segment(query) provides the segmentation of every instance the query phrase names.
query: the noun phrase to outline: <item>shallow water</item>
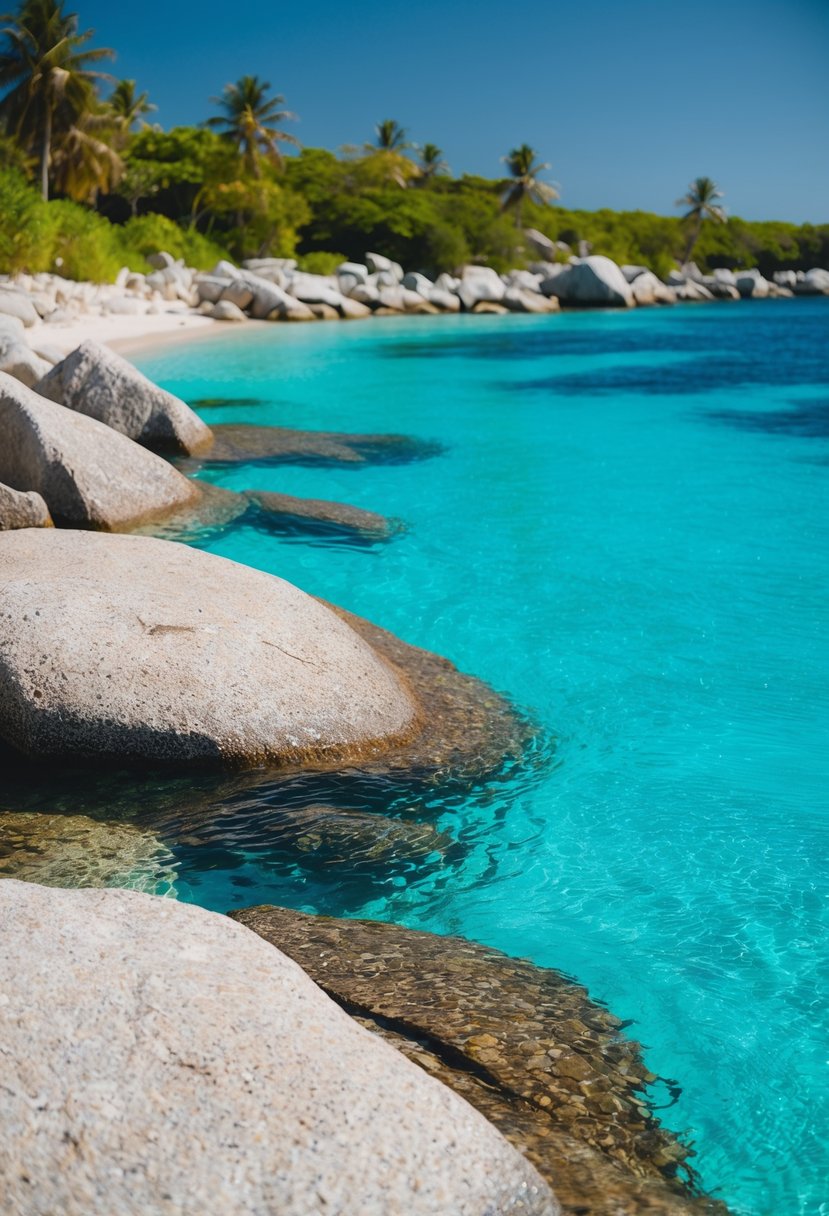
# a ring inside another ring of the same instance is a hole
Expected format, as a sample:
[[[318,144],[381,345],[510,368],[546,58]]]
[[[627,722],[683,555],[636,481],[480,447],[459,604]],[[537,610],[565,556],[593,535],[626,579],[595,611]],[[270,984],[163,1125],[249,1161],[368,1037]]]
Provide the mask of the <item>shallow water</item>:
[[[334,774],[319,781],[312,800],[437,827],[444,836],[384,852],[335,840],[306,852],[280,835],[278,809],[310,801],[301,784],[227,795],[207,826],[182,832],[175,852],[180,896],[219,910],[266,901],[347,916],[371,916],[443,933],[458,933],[574,974],[621,1017],[633,1019],[653,1071],[679,1082],[682,1095],[660,1115],[696,1144],[702,1183],[742,1214],[827,1213],[827,840],[826,765],[829,706],[825,622],[829,528],[829,299],[541,317],[389,319],[383,323],[268,327],[142,356],[140,367],[187,400],[202,399],[204,419],[362,432],[395,431],[443,444],[442,454],[408,464],[319,467],[248,465],[203,473],[220,485],[342,500],[403,520],[406,529],[382,545],[262,531],[247,520],[200,542],[207,549],[280,575],[455,661],[508,695],[544,727],[541,761],[476,790],[401,791],[377,781],[357,786]],[[67,808],[84,811],[95,794],[74,793]]]

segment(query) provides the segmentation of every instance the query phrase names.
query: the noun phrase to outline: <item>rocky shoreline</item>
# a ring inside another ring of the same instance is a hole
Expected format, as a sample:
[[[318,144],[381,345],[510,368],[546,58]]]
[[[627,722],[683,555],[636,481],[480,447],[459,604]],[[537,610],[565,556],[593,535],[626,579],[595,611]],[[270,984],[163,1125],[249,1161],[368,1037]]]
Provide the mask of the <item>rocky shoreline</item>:
[[[501,275],[488,266],[467,265],[453,275],[444,273],[433,279],[418,271],[410,271],[380,254],[368,253],[363,263],[345,262],[328,276],[299,270],[295,259],[275,258],[248,259],[240,267],[222,260],[209,272],[197,271],[163,251],[149,258],[152,268],[147,274],[123,269],[113,285],[67,280],[55,274],[0,276],[0,368],[31,386],[47,374],[50,363],[77,344],[78,337],[96,329],[104,339],[127,339],[218,322],[350,320],[379,316],[458,314],[550,314],[567,308],[664,306],[678,303],[829,295],[829,269],[777,271],[769,280],[756,268],[737,271],[722,268],[705,275],[692,263],[660,278],[645,266],[620,266],[601,254],[558,262],[558,250],[539,233],[527,233],[534,243],[539,261]]]
[[[404,523],[336,503],[258,491],[229,492],[188,477],[205,465],[399,463],[436,457],[440,448],[395,435],[340,435],[241,425],[211,426],[107,348],[87,340],[67,355],[22,341],[29,314],[7,320],[0,290],[0,349],[17,361],[0,375],[0,738],[8,782],[0,816],[0,879],[0,903],[11,999],[0,1006],[10,1099],[0,1151],[0,1180],[12,1212],[199,1212],[222,1214],[337,1212],[536,1216],[721,1211],[697,1195],[685,1147],[661,1129],[646,1104],[647,1070],[615,1019],[564,978],[467,943],[378,926],[343,926],[279,909],[252,909],[231,920],[158,895],[175,893],[175,850],[209,843],[218,815],[261,815],[293,854],[341,858],[359,848],[371,875],[426,857],[449,866],[456,842],[427,822],[369,813],[347,803],[348,790],[391,783],[432,806],[435,792],[479,787],[510,766],[531,763],[539,732],[505,698],[445,660],[270,575],[180,543],[241,521],[341,544],[391,543]],[[15,784],[37,800],[49,769],[60,783],[64,764],[84,787],[80,806],[15,804]],[[119,798],[156,807],[139,822],[119,822]],[[507,306],[475,295],[471,278],[457,288],[472,310]],[[156,797],[152,775],[162,767],[179,783]],[[327,772],[344,803],[317,796]],[[132,773],[107,785],[110,768]]]

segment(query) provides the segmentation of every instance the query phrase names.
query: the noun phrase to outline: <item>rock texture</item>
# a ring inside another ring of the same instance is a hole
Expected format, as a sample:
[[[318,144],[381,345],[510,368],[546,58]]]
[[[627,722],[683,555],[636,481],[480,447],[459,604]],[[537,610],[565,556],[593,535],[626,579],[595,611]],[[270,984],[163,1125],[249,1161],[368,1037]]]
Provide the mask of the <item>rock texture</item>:
[[[49,399],[102,422],[139,443],[153,449],[191,454],[208,447],[212,441],[211,431],[185,403],[153,383],[121,356],[89,339],[52,368],[36,386],[38,392]]]
[[[0,332],[0,371],[12,376],[28,387],[32,387],[50,370],[50,364],[29,347],[27,343],[10,330],[3,328]]]
[[[415,730],[415,704],[400,679],[351,628],[315,600],[278,578],[188,547],[143,536],[96,536],[89,533],[27,530],[0,534],[0,738],[27,755],[146,757],[155,760],[285,764],[334,755],[341,758],[379,751]]]
[[[0,812],[0,877],[66,888],[103,887],[118,886],[160,895],[174,892],[175,873],[173,855],[155,836],[128,823],[103,822],[81,815]]]
[[[0,933],[9,947],[1,955],[4,1135],[0,1141],[0,1187],[8,1216],[60,1212],[64,1216],[175,1216],[304,1216],[325,1212],[335,1216],[554,1216],[560,1208],[538,1173],[469,1105],[349,1019],[288,959],[237,923],[201,909],[128,891],[62,891],[4,881],[0,885]]]
[[[0,431],[4,437],[0,449],[0,480],[20,490],[36,490],[43,498],[56,522],[111,531],[165,513],[200,496],[198,488],[157,455],[147,451],[105,424],[51,402],[0,372]]]
[[[388,924],[316,917],[276,907],[256,907],[230,914],[296,960],[347,1012],[477,1106],[534,1164],[552,1185],[566,1213],[583,1216],[689,1216],[693,1213],[726,1213],[722,1205],[695,1195],[687,1180],[689,1150],[661,1128],[646,1106],[644,1088],[656,1079],[645,1068],[638,1045],[619,1035],[620,1022],[569,978],[459,938],[440,938]]]
[[[13,489],[0,483],[0,531],[36,527],[52,527],[53,523],[45,502],[39,494],[33,491],[25,492]]]

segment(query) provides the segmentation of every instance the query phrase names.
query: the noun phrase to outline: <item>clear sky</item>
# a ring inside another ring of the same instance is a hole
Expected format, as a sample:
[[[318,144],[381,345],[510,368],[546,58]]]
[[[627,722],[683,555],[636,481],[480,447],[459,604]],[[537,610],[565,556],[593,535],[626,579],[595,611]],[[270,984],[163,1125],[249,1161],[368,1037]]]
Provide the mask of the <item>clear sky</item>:
[[[200,122],[212,111],[209,98],[245,72],[267,78],[301,119],[290,127],[305,145],[333,148],[370,139],[376,122],[388,116],[402,123],[414,141],[438,143],[453,171],[499,176],[501,156],[518,143],[529,142],[552,167],[549,177],[560,184],[563,206],[638,208],[669,214],[691,178],[704,174],[721,184],[729,212],[753,219],[829,222],[829,0],[518,0],[420,0],[416,3],[387,0],[317,0],[288,4],[259,0],[233,4],[225,0],[71,0],[67,7],[78,11],[82,28],[95,27],[97,43],[118,50],[113,71],[149,90],[162,126]]]

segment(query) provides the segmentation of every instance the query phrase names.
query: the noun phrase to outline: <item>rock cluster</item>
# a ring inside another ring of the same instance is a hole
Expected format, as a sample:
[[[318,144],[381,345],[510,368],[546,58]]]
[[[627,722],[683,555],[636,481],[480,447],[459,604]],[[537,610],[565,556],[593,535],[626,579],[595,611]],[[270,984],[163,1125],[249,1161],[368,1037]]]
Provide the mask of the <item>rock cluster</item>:
[[[363,263],[345,262],[328,276],[299,270],[295,258],[259,258],[246,260],[240,267],[224,259],[208,272],[196,271],[163,251],[149,258],[152,270],[145,274],[122,269],[113,285],[69,281],[51,274],[0,276],[0,335],[7,320],[21,326],[5,347],[0,336],[0,370],[17,374],[30,386],[47,373],[42,354],[26,350],[22,335],[24,327],[75,322],[86,317],[196,312],[219,321],[240,322],[246,319],[296,321],[355,319],[376,316],[470,312],[485,314],[554,312],[560,307],[631,307],[696,300],[755,298],[829,294],[829,270],[780,271],[769,281],[755,268],[741,271],[719,270],[704,276],[693,263],[669,273],[664,282],[644,266],[617,266],[611,259],[584,251],[584,256],[572,255],[568,247],[531,229],[525,233],[528,248],[540,257],[526,269],[500,274],[490,267],[471,264],[433,278],[419,271],[405,272],[402,266],[379,254],[368,252]]]
[[[161,515],[199,497],[199,488],[159,456],[149,452],[104,423],[50,401],[7,374],[0,372],[0,430],[4,439],[0,447],[0,481],[15,490],[39,493],[55,521],[72,526],[109,530],[124,528],[154,516]]]
[[[310,1213],[425,1216],[558,1216],[560,1207],[541,1175],[470,1105],[345,1015],[291,960],[231,919],[188,905],[125,890],[63,891],[5,880],[0,883],[0,968],[4,1130],[0,1145],[0,1189],[8,1216],[28,1216],[32,1212],[177,1214],[197,1211],[208,1216],[306,1216]]]

